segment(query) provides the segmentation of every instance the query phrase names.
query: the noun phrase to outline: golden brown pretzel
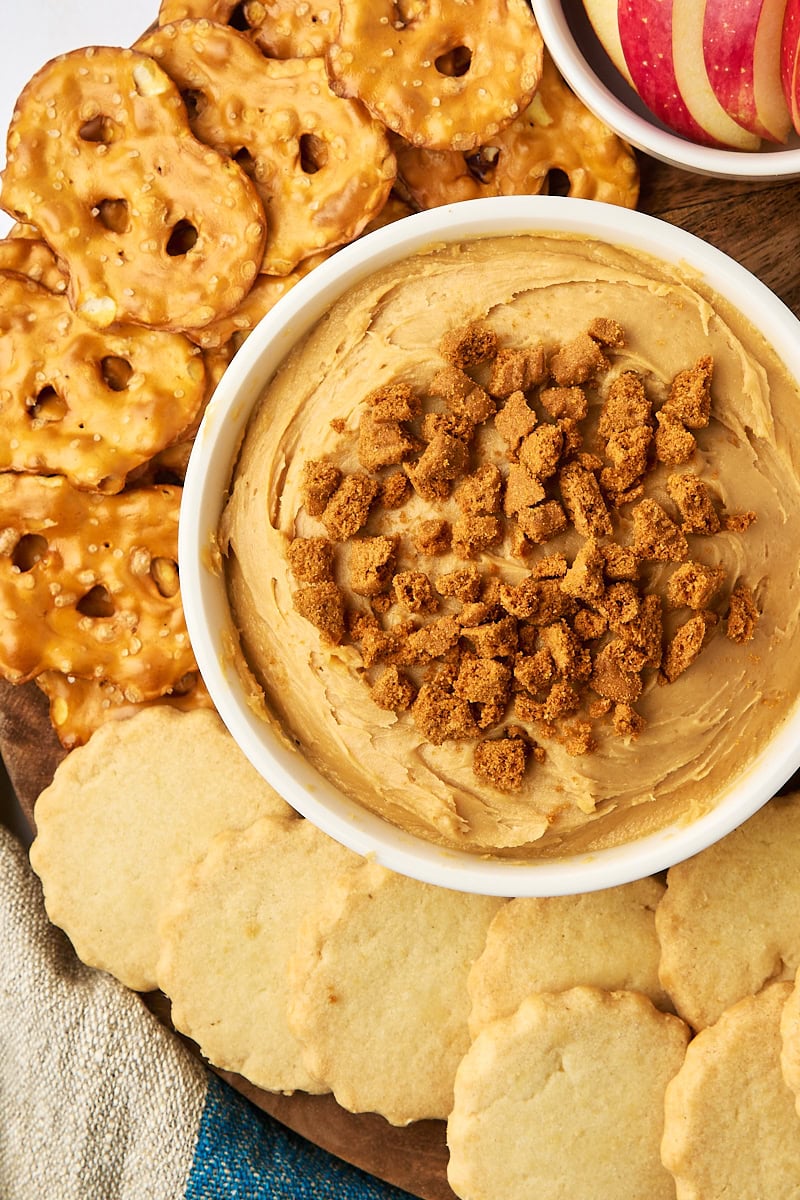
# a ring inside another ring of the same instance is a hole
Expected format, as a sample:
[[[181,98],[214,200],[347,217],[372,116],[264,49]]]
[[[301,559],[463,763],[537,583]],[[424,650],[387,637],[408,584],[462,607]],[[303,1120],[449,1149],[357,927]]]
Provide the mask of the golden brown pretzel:
[[[188,100],[192,130],[201,141],[242,161],[253,179],[267,214],[268,234],[261,272],[272,275],[286,275],[304,258],[349,242],[383,205],[395,178],[396,166],[384,128],[355,101],[344,101],[332,94],[322,59],[266,60],[249,40],[230,28],[205,21],[186,21],[154,29],[137,43],[138,48],[157,60]]]
[[[62,746],[68,749],[84,744],[95,730],[108,721],[127,718],[146,706],[165,704],[187,711],[200,707],[212,707],[211,699],[197,671],[189,672],[170,693],[153,700],[134,702],[127,700],[122,689],[111,683],[68,676],[56,671],[46,671],[34,681],[48,697],[50,720]]]
[[[495,135],[528,104],[540,79],[543,41],[526,0],[430,0],[426,3],[403,3],[399,0],[348,0],[343,6],[339,31],[326,56],[334,90],[340,95],[360,98],[374,115],[411,144],[433,148],[469,151]]]
[[[19,274],[0,271],[0,333],[4,347],[4,365],[0,399],[0,470],[63,474],[77,487],[113,493],[121,490],[130,472],[178,439],[196,421],[205,395],[205,369],[202,357],[185,336],[126,324],[99,332],[72,311],[64,294],[58,295]]]
[[[540,193],[548,188],[550,171],[559,170],[569,178],[568,195],[600,200],[632,208],[637,204],[639,188],[638,166],[632,149],[588,110],[562,80],[549,55],[545,51],[542,80],[530,105],[514,122],[473,153],[424,150],[393,138],[402,187],[420,208],[430,208],[456,201],[488,196]]]
[[[69,270],[69,301],[89,322],[103,328],[120,319],[171,330],[198,328],[236,307],[252,285],[264,252],[265,226],[263,210],[253,186],[236,163],[198,142],[191,132],[183,102],[174,84],[155,62],[134,50],[90,48],[55,58],[33,77],[21,94],[8,135],[7,165],[3,174],[2,206],[19,220],[33,222]]]
[[[244,0],[244,4],[237,0],[162,0],[158,18],[158,25],[170,24],[185,19],[207,19],[223,25],[232,25],[252,38],[266,56],[279,59],[317,57],[323,55],[337,31],[340,17],[340,0]]]
[[[56,258],[49,246],[38,236],[38,230],[30,235],[26,234],[14,235],[0,241],[0,272],[15,272],[23,275],[55,293],[65,293],[68,281],[67,277],[59,266]]]
[[[62,478],[6,474],[0,474],[0,610],[3,615],[3,635],[0,639],[0,671],[11,683],[22,683],[50,670],[116,684],[130,702],[152,699],[173,689],[196,666],[185,627],[177,571],[177,534],[181,488],[163,486],[138,489],[112,496],[77,491]]]
[[[264,54],[274,58],[313,57],[323,56],[338,32],[341,10],[340,0],[249,0],[243,8],[253,29],[253,38]]]

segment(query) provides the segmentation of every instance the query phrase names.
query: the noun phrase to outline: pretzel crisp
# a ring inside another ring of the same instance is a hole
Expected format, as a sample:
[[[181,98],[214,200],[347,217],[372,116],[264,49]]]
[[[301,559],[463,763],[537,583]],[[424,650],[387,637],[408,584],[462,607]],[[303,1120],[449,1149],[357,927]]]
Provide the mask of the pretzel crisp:
[[[136,44],[139,49],[155,58],[182,91],[189,107],[192,130],[200,140],[243,164],[253,179],[267,215],[269,231],[261,271],[270,275],[286,275],[305,257],[349,242],[384,204],[397,172],[385,130],[358,102],[340,100],[329,88],[323,59],[266,60],[249,40],[230,28],[205,21],[186,21],[154,29]]]
[[[19,220],[33,222],[68,269],[70,303],[92,324],[101,328],[121,319],[172,331],[196,328],[237,307],[252,285],[262,258],[266,233],[263,209],[251,182],[236,162],[199,143],[191,132],[183,102],[175,85],[154,61],[130,49],[92,47],[55,58],[36,74],[20,95],[8,135],[7,165],[2,177],[2,206]]]
[[[552,171],[564,172],[569,182],[568,195],[604,201],[631,208],[636,207],[639,191],[638,165],[630,147],[593,115],[565,84],[545,50],[541,82],[531,103],[509,126],[472,153],[427,150],[393,138],[402,187],[417,206],[425,209],[460,200],[499,195],[538,194],[549,189]]]
[[[431,0],[427,3],[400,3],[396,0],[346,0],[338,34],[326,56],[333,89],[340,95],[359,98],[376,117],[411,144],[437,149],[469,151],[482,144],[511,122],[529,104],[541,76],[543,42],[526,0]]]
[[[24,235],[11,236],[0,241],[0,272],[13,272],[23,275],[55,293],[64,293],[67,288],[68,279],[61,269],[53,252],[37,233],[36,237]]]
[[[116,684],[130,703],[151,699],[173,690],[196,666],[185,627],[177,569],[177,533],[181,488],[164,486],[133,490],[109,497],[75,490],[62,478],[4,474],[0,474],[0,609],[3,615],[3,635],[0,645],[0,671],[11,683],[23,683],[49,670]]]
[[[198,671],[190,672],[178,682],[170,693],[156,699],[137,703],[127,700],[123,691],[114,684],[68,676],[56,671],[47,671],[35,679],[36,685],[48,696],[50,721],[62,746],[68,750],[84,744],[95,730],[108,721],[123,719],[133,715],[141,709],[157,704],[165,704],[186,711],[201,707],[214,707]]]
[[[266,56],[279,59],[317,57],[323,55],[337,32],[340,18],[340,0],[245,0],[244,4],[236,0],[162,0],[158,18],[158,25],[170,24],[185,19],[206,19],[238,29],[250,36]]]
[[[122,490],[129,472],[177,440],[193,422],[205,397],[205,369],[202,356],[185,336],[125,324],[99,332],[70,309],[67,299],[16,273],[0,272],[0,335],[2,339],[0,391],[0,470],[63,474],[77,487],[112,493]]]

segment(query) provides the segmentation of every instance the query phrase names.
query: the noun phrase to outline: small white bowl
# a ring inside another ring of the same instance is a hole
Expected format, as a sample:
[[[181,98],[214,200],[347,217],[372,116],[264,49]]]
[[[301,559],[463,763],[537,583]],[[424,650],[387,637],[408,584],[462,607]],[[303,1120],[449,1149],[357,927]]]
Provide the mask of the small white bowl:
[[[212,550],[240,442],[253,407],[289,350],[348,289],[380,268],[439,243],[484,236],[553,231],[605,240],[691,269],[719,294],[746,302],[749,321],[765,333],[793,376],[800,378],[800,324],[768,288],[730,258],[690,234],[647,215],[598,202],[540,196],[481,199],[435,209],[408,217],[346,247],[299,282],[254,329],[234,358],[218,386],[201,425],[191,457],[182,501],[179,543],[182,594],[188,629],[201,673],[221,717],[251,763],[294,808],[339,842],[399,873],[458,890],[504,896],[573,894],[608,887],[651,874],[698,852],[733,829],[769,799],[800,765],[800,709],[795,709],[764,752],[704,817],[619,846],[556,860],[513,862],[442,848],[393,826],[346,796],[282,741],[250,707],[229,649],[236,636],[223,579],[214,568]]]
[[[666,163],[703,175],[741,179],[774,179],[800,176],[800,138],[794,133],[784,147],[764,141],[762,150],[747,152],[703,146],[673,133],[652,114],[615,68],[592,29],[581,0],[531,0],[540,31],[556,65],[566,81],[590,110],[631,145]]]

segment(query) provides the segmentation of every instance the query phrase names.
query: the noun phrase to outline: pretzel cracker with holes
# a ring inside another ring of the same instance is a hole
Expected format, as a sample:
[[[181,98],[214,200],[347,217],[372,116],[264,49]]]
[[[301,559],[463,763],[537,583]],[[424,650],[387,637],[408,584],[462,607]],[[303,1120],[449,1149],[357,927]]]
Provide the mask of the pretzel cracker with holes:
[[[366,0],[346,0],[338,34],[326,56],[333,89],[340,95],[359,98],[376,117],[412,144],[431,148],[469,151],[496,134],[519,114],[532,97],[541,77],[543,41],[526,0]]]
[[[49,670],[116,684],[130,701],[150,700],[172,691],[196,666],[185,627],[177,567],[177,533],[181,488],[166,486],[136,489],[113,496],[77,491],[62,478],[5,474],[0,474],[0,611],[3,615],[3,636],[0,645],[0,672],[12,683],[23,683]]]
[[[331,91],[322,59],[267,60],[248,39],[230,28],[203,20],[162,26],[140,39],[136,47],[154,58],[179,87],[189,107],[191,128],[198,139],[240,162],[251,176],[266,211],[269,231],[261,271],[271,275],[287,275],[302,259],[352,240],[385,203],[397,171],[384,128],[356,101],[340,99]]]
[[[3,370],[0,386],[0,470],[63,474],[77,487],[113,493],[121,490],[129,473],[175,442],[193,423],[205,398],[205,368],[202,356],[185,336],[123,324],[99,332],[72,311],[64,294],[56,294],[18,274],[0,271],[0,352]]]
[[[116,321],[131,321],[161,329],[183,330],[201,327],[238,306],[251,287],[262,258],[266,233],[263,208],[251,183],[237,164],[197,141],[192,133],[178,89],[154,61],[130,49],[92,47],[57,57],[36,74],[21,93],[10,128],[0,204],[19,220],[34,223],[68,270],[70,303],[92,325],[104,328]]]
[[[531,103],[516,119],[489,142],[470,153],[427,150],[393,138],[401,185],[416,205],[424,210],[452,202],[486,196],[536,194],[548,190],[550,171],[564,172],[570,185],[567,194],[635,208],[639,192],[639,175],[637,162],[632,149],[584,106],[561,78],[550,56],[545,50],[542,79]]]
[[[132,701],[127,698],[124,690],[111,682],[85,679],[55,671],[48,671],[36,677],[36,685],[48,697],[50,721],[62,746],[66,749],[72,749],[87,742],[94,731],[107,722],[132,716],[142,708],[156,704],[166,704],[181,711],[214,707],[198,671],[190,672],[175,684],[169,693],[150,701]]]
[[[337,32],[340,18],[340,0],[244,0],[244,4],[237,0],[162,0],[158,17],[158,25],[170,24],[185,19],[206,19],[238,29],[252,39],[267,57],[279,59],[318,57],[323,55]]]

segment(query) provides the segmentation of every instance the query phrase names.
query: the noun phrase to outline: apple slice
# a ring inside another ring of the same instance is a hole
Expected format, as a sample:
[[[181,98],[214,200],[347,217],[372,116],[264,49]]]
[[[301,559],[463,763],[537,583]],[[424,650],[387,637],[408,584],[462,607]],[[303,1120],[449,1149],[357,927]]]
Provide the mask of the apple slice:
[[[787,0],[781,36],[780,59],[781,82],[785,100],[789,109],[795,131],[800,132],[800,97],[798,93],[798,65],[800,61],[800,0]]]
[[[703,37],[705,0],[673,0],[672,17],[672,32],[674,71],[679,90],[697,123],[720,144],[740,150],[753,151],[760,147],[761,136],[742,127],[724,109],[717,98],[709,80],[704,59]],[[800,7],[800,0],[790,0],[795,3]]]
[[[634,86],[625,59],[620,40],[617,10],[617,0],[584,0],[584,9],[598,39],[614,66],[630,86]]]
[[[633,85],[644,102],[663,123],[679,134],[699,143],[743,149],[757,149],[760,140],[728,117],[714,94],[705,71],[702,46],[703,0],[618,0],[618,22],[620,43]]]
[[[714,144],[716,140],[701,127],[690,112],[679,90],[674,68],[673,54],[672,21],[673,0],[618,0],[617,12],[620,42],[633,85],[647,107],[668,127],[683,136],[697,142]]]
[[[785,142],[792,124],[781,81],[781,33],[787,0],[706,0],[703,35],[705,65],[711,85],[721,105],[738,124],[760,136],[779,143]]]

